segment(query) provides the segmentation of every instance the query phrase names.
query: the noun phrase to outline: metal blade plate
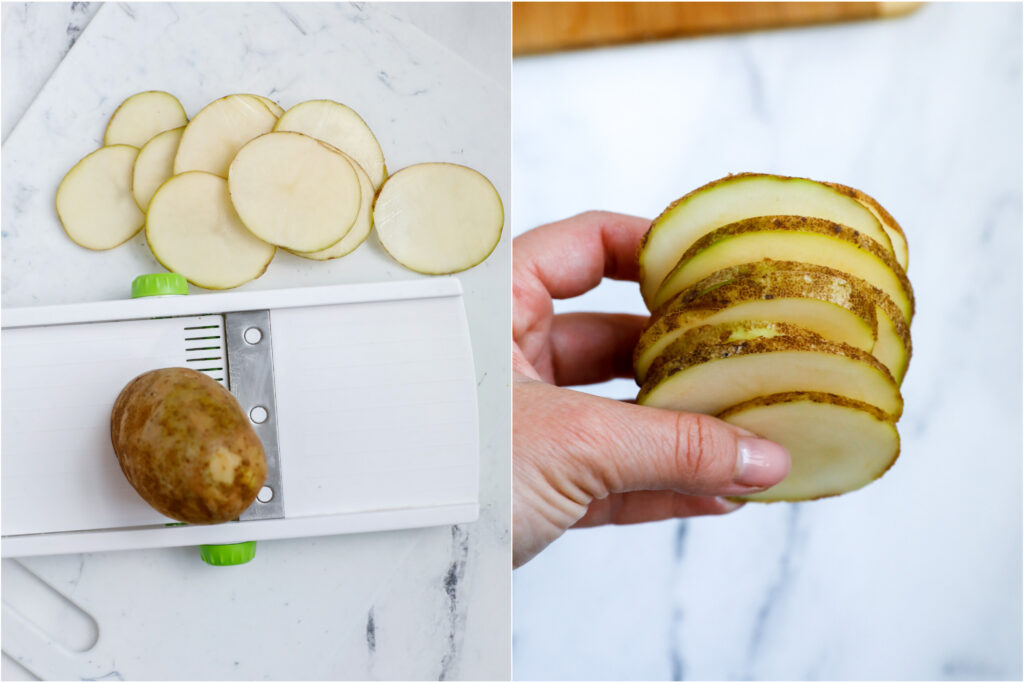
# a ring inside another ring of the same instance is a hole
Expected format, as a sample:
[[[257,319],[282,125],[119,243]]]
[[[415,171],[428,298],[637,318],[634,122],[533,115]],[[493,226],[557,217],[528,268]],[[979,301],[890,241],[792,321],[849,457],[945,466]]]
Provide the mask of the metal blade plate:
[[[267,464],[267,479],[256,500],[240,517],[241,520],[284,518],[284,494],[278,436],[277,408],[269,310],[224,313],[225,342],[227,347],[229,387],[249,417],[253,427],[264,448]]]

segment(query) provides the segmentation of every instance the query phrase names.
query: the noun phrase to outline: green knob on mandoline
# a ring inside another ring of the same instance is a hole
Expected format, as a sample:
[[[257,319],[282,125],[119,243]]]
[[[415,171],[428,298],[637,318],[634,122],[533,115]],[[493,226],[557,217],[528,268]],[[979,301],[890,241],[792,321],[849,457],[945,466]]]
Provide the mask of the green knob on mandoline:
[[[177,295],[188,295],[189,291],[187,280],[181,275],[176,273],[155,273],[137,276],[132,283],[131,292],[132,299],[152,296]]]
[[[137,276],[132,283],[132,298],[173,295],[189,295],[188,281],[178,273],[155,273]],[[214,566],[231,566],[244,564],[254,559],[256,548],[255,540],[232,544],[210,545],[200,545],[200,555],[203,561]],[[165,526],[186,526],[182,523],[172,523]]]
[[[215,566],[231,566],[245,564],[254,558],[257,544],[254,540],[240,543],[219,545],[200,545],[200,555],[205,563]]]

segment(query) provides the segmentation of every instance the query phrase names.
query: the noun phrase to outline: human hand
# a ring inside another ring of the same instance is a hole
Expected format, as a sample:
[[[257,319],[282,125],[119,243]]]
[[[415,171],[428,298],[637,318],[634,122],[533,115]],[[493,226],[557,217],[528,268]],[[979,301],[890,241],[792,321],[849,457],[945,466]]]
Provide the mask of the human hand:
[[[513,565],[521,566],[571,527],[632,523],[729,512],[742,506],[719,497],[761,491],[783,480],[791,464],[785,448],[709,416],[654,409],[561,388],[632,376],[632,351],[648,318],[642,316],[608,313],[574,313],[554,315],[552,300],[576,297],[597,286],[603,278],[637,280],[637,248],[651,221],[640,218],[603,212],[591,212],[534,229],[513,241],[513,518]]]

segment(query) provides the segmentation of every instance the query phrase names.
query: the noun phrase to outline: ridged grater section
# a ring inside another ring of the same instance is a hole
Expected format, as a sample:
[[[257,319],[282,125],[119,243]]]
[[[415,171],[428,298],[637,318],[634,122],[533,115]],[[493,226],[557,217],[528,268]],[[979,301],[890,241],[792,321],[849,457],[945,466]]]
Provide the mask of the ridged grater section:
[[[178,319],[182,322],[182,336],[185,354],[185,366],[206,374],[230,389],[227,365],[227,351],[223,315],[205,315]]]

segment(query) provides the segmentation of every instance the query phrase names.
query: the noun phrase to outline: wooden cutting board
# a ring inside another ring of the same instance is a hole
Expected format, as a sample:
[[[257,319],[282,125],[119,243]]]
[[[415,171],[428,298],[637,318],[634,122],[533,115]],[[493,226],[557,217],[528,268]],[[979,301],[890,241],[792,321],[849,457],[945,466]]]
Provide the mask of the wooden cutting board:
[[[912,12],[924,3],[910,2],[515,2],[513,6],[513,49],[515,56],[594,46],[707,34],[899,16]]]

